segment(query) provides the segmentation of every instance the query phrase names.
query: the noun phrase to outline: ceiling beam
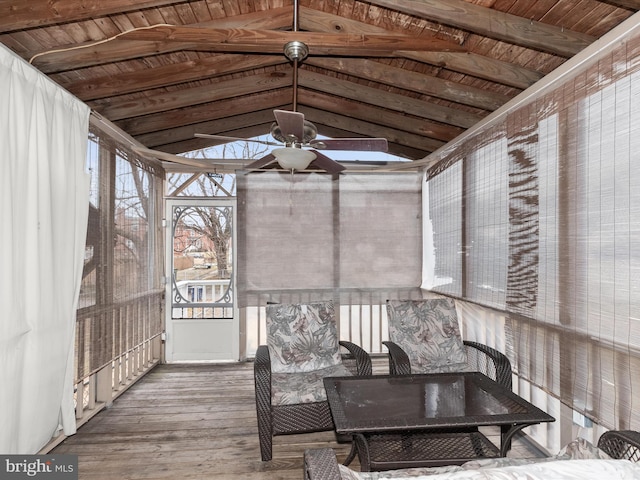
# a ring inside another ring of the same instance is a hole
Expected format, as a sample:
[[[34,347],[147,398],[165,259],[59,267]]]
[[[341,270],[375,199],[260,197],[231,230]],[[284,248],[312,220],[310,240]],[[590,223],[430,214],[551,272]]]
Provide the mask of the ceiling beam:
[[[57,83],[84,101],[88,101],[110,96],[122,95],[130,93],[209,78],[236,73],[249,69],[256,69],[288,63],[282,55],[275,56],[230,54],[228,55],[218,55],[195,60],[166,65],[130,72],[124,72],[116,76],[111,75],[84,81],[71,82],[62,80]]]
[[[299,96],[300,105],[335,113],[349,118],[356,119],[408,132],[412,134],[419,135],[446,142],[463,133],[464,129],[436,123],[422,118],[409,116],[405,114],[389,112],[380,108],[358,102],[350,101],[305,89],[300,89]]]
[[[309,55],[374,56],[396,56],[395,52],[399,50],[424,51],[466,51],[460,45],[433,37],[429,38],[404,35],[389,35],[309,32],[303,31],[290,31],[247,29],[227,29],[186,26],[159,26],[155,28],[131,31],[118,37],[119,40],[140,40],[156,42],[164,42],[175,41],[198,45],[202,49],[221,52],[282,53],[284,44],[294,41],[303,42],[309,49]]]
[[[299,71],[298,85],[311,89],[392,110],[459,127],[468,128],[482,119],[483,115],[466,112],[453,108],[424,101],[396,93],[386,92],[379,89],[311,71],[304,68]]]
[[[424,75],[366,59],[345,58],[308,58],[305,63],[330,70],[399,88],[408,90],[489,111],[495,110],[511,99],[512,96],[495,93],[443,79],[432,77],[427,82]],[[515,92],[514,96],[520,92]]]
[[[368,0],[371,4],[421,18],[429,21],[441,23],[494,39],[537,50],[552,53],[567,58],[571,57],[595,41],[594,37],[562,28],[488,8],[461,0],[405,0],[401,2],[394,0]]]
[[[109,41],[101,43],[87,42],[76,44],[59,45],[53,51],[30,51],[23,55],[27,60],[33,59],[32,63],[40,70],[46,73],[62,72],[68,70],[122,61],[185,50],[192,50],[198,47],[194,44],[175,42],[163,42],[129,41],[120,39],[119,41]],[[268,16],[263,12],[258,12],[193,24],[200,27],[215,28],[244,28],[273,29],[286,28],[291,22],[291,7],[282,7],[269,10]]]
[[[175,91],[167,92],[150,93],[139,99],[117,99],[91,105],[97,112],[113,122],[123,119],[151,114],[220,100],[230,97],[234,97],[288,86],[292,86],[292,74],[283,72],[274,72],[255,75],[216,83],[212,85],[208,85]]]
[[[402,57],[491,81],[521,89],[525,89],[543,77],[543,73],[528,69],[517,65],[468,52],[430,52],[400,51],[396,53]],[[371,33],[380,34],[393,32],[384,28],[360,22],[328,13],[305,7],[300,7],[300,27],[307,30],[331,32],[336,31],[365,34]]]
[[[531,70],[509,63],[489,58],[481,55],[452,52],[397,52],[408,59],[430,64],[456,72],[501,84],[524,90],[544,77],[544,73]]]
[[[123,130],[133,136],[139,136],[156,131],[174,129],[183,125],[195,125],[199,132],[216,133],[205,123],[214,120],[218,120],[230,116],[239,115],[259,110],[280,108],[289,109],[292,96],[290,87],[287,87],[228,99],[224,99],[209,103],[185,107],[174,110],[120,120],[116,124]]]

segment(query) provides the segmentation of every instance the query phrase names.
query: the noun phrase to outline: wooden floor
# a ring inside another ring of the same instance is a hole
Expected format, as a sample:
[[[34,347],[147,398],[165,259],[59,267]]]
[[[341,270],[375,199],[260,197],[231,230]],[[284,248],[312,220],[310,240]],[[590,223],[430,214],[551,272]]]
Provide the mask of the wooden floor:
[[[274,437],[273,461],[263,463],[260,458],[254,400],[253,363],[219,365],[159,365],[117,399],[111,407],[101,412],[55,449],[53,453],[79,455],[79,479],[121,480],[128,479],[232,479],[255,480],[302,479],[302,455],[305,448],[330,447],[335,449],[339,460],[344,460],[350,446],[336,443],[334,434],[330,432]],[[516,439],[509,456],[523,457],[540,456],[538,452],[521,439]],[[351,466],[358,470],[357,459]],[[381,368],[379,363],[374,370]]]

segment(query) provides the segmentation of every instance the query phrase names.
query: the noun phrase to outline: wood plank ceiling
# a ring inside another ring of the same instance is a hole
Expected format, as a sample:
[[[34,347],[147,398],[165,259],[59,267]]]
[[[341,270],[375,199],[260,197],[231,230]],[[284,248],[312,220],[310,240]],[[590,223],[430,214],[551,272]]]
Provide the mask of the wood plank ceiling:
[[[194,137],[195,132],[248,138],[270,132],[274,108],[293,109],[294,67],[282,52],[285,42],[297,38],[309,46],[309,56],[298,65],[295,107],[317,126],[320,134],[335,137],[386,137],[390,142],[390,153],[418,160],[453,139],[639,10],[639,0],[300,0],[297,14],[291,0],[0,0],[0,41],[84,102],[149,148],[177,154],[221,142]]]

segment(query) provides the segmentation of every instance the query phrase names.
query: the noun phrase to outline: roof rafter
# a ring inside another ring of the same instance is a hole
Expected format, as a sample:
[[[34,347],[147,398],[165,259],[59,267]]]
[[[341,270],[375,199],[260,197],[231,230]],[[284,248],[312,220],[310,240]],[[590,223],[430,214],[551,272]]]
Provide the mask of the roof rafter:
[[[469,52],[430,52],[398,51],[398,56],[448,69],[517,88],[525,89],[542,78],[543,74],[514,64],[505,62]],[[383,28],[305,7],[300,7],[300,26],[305,29],[315,31],[340,31],[358,33],[394,33]]]
[[[596,40],[591,36],[529,19],[469,3],[463,0],[407,0],[400,2],[393,0],[368,0],[373,4],[380,7],[387,8],[435,22],[439,22],[485,36],[525,47],[547,52],[569,58],[574,55]]]

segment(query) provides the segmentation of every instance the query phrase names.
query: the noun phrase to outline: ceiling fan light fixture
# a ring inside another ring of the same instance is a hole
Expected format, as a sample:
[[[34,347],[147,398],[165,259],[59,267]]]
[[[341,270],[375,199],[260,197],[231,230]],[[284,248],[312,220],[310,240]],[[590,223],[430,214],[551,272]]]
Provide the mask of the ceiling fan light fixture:
[[[314,152],[298,148],[288,147],[274,149],[271,153],[275,156],[280,167],[286,170],[305,170],[312,161],[316,159],[316,155]]]

